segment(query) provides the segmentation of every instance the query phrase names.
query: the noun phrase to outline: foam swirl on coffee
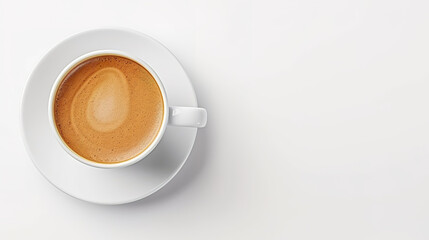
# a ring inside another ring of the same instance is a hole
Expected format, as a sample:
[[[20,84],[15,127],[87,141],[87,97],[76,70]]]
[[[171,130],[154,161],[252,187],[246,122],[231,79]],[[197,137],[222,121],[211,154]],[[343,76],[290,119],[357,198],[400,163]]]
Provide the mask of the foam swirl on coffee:
[[[158,133],[163,119],[163,100],[159,87],[151,74],[142,66],[132,60],[118,56],[108,55],[91,58],[79,64],[65,76],[57,92],[54,104],[54,116],[57,129],[65,143],[77,154],[89,160],[102,163],[115,163],[125,161],[138,155],[150,145]]]
[[[72,119],[82,119],[84,116],[75,116],[76,113],[80,114],[84,113],[87,121],[92,128],[100,132],[106,132],[114,130],[121,126],[127,118],[129,107],[130,95],[127,82],[126,77],[118,68],[109,67],[97,71],[85,80],[83,84],[79,89],[73,100],[71,109],[72,111]],[[79,102],[79,99],[88,99],[85,103]],[[75,123],[73,127],[77,127]]]

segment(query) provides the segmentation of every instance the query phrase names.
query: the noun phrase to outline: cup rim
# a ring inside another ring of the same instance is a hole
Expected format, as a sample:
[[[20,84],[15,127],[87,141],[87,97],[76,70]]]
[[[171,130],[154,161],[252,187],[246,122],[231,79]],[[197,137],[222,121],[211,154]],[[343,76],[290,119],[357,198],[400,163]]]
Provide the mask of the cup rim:
[[[165,132],[167,126],[169,115],[169,110],[166,93],[163,85],[159,77],[147,62],[143,61],[142,59],[125,52],[117,50],[98,50],[94,51],[91,51],[76,58],[71,62],[60,72],[51,88],[48,106],[48,114],[51,127],[57,140],[66,152],[75,159],[87,165],[100,168],[108,168],[108,169],[125,167],[136,163],[145,158],[150,153],[153,151],[160,141]],[[89,160],[81,156],[71,149],[64,141],[59,133],[55,123],[54,112],[53,114],[55,98],[58,88],[62,82],[64,77],[77,65],[84,61],[94,57],[101,56],[104,55],[114,55],[124,57],[133,60],[145,68],[152,76],[155,80],[161,92],[164,110],[162,123],[157,135],[150,145],[142,152],[134,157],[124,161],[116,163],[101,163]]]

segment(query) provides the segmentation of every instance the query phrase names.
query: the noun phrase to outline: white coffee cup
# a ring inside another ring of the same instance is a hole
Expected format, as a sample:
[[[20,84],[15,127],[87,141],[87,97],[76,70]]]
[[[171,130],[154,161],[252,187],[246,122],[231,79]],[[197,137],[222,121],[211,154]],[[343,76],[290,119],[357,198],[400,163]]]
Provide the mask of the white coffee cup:
[[[136,163],[143,159],[152,151],[153,151],[163,136],[167,126],[170,125],[184,127],[191,127],[200,128],[205,126],[207,121],[207,113],[205,108],[169,106],[168,103],[168,99],[161,80],[154,70],[145,62],[139,58],[125,52],[114,50],[100,50],[85,54],[79,57],[66,66],[56,79],[50,92],[48,111],[49,121],[51,126],[58,141],[65,151],[74,158],[79,161],[90,166],[102,168],[118,168],[128,166]],[[156,81],[161,91],[164,105],[164,115],[160,130],[152,143],[140,154],[128,160],[117,163],[102,163],[96,162],[86,159],[75,152],[64,142],[56,127],[53,109],[54,109],[54,105],[56,93],[64,77],[76,66],[86,60],[101,55],[115,55],[124,57],[133,60],[141,65],[149,71]]]

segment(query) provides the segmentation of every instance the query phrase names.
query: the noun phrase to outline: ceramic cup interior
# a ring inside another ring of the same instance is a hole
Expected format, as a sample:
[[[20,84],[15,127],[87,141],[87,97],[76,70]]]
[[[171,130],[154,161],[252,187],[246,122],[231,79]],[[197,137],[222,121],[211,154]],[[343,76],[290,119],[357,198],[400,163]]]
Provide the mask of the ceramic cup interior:
[[[144,61],[125,52],[114,50],[100,50],[85,54],[77,58],[67,65],[58,76],[54,83],[50,93],[48,111],[49,121],[51,126],[58,141],[65,151],[75,159],[90,166],[102,168],[118,168],[131,165],[145,158],[157,145],[161,139],[165,131],[169,118],[169,110],[168,103],[164,87],[160,79],[153,69]],[[54,110],[55,97],[58,89],[66,75],[77,65],[89,59],[105,55],[113,55],[127,58],[132,60],[144,67],[152,76],[155,80],[161,92],[164,107],[162,123],[157,135],[148,147],[139,154],[134,157],[124,161],[116,163],[102,163],[89,160],[81,156],[70,148],[64,141],[59,133],[55,123]]]

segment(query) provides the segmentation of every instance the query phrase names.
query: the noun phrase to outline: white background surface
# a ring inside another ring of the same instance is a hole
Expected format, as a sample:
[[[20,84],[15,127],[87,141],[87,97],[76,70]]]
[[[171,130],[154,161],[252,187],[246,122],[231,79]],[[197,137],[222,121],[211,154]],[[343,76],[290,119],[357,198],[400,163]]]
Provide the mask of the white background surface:
[[[429,239],[429,205],[429,56],[429,1],[366,0],[289,1],[226,1],[48,1],[2,1],[0,6],[0,145],[2,154],[0,172],[0,239],[312,239]],[[19,132],[19,107],[26,80],[40,58],[53,46],[70,35],[81,31],[106,26],[129,27],[153,36],[166,45],[179,59],[190,76],[196,90],[200,105],[207,108],[209,115],[207,127],[199,132],[194,150],[182,171],[164,188],[147,199],[123,206],[99,206],[71,198],[50,185],[35,168],[26,153]]]

